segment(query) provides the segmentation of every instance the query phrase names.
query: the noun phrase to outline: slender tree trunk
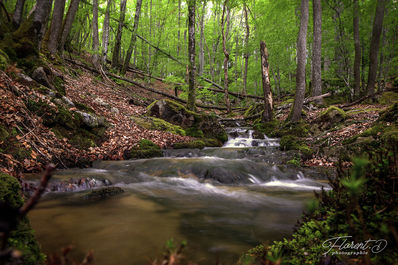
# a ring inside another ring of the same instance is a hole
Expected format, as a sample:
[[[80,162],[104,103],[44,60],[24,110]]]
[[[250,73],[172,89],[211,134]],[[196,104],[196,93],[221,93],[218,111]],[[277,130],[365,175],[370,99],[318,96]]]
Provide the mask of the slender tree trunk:
[[[263,122],[268,122],[272,120],[272,116],[273,102],[271,89],[269,72],[268,55],[268,51],[266,47],[265,41],[261,41],[260,44],[261,64],[262,80],[262,84],[264,96],[264,110],[262,118]]]
[[[245,43],[244,62],[245,60],[243,79],[243,94],[246,95],[247,93],[247,76],[248,70],[249,52],[249,43],[250,29],[249,25],[247,7],[245,1],[244,3],[244,11],[246,30]]]
[[[92,26],[93,48],[93,53],[94,51],[93,58],[93,63],[95,67],[98,67],[99,61],[98,55],[99,51],[99,44],[98,25],[98,0],[93,0],[93,15]]]
[[[238,60],[239,44],[239,36],[238,31],[236,31],[235,42],[235,68],[234,66],[235,70],[235,87],[238,87]]]
[[[312,61],[312,96],[318,96],[322,94],[321,66],[321,50],[322,28],[322,15],[321,0],[313,0],[313,34],[314,38],[313,42]],[[315,102],[322,105],[323,101],[321,98]]]
[[[229,52],[227,51],[226,44],[228,33],[229,15],[230,11],[227,5],[228,5],[228,0],[225,0],[223,7],[222,18],[221,23],[221,27],[223,43],[224,61],[224,93],[225,103],[227,108],[227,112],[230,113],[231,111],[231,106],[228,93],[228,70]],[[225,24],[227,24],[226,28],[226,32],[224,34],[224,30]],[[227,12],[226,19],[224,23],[225,12]]]
[[[375,88],[377,72],[378,66],[377,68],[378,61],[377,59],[379,50],[380,42],[380,38],[382,31],[384,15],[385,8],[387,0],[378,0],[377,3],[372,32],[370,47],[369,60],[369,71],[368,76],[367,91],[368,95],[373,95],[375,92]]]
[[[152,0],[150,0],[149,17],[149,38],[151,41],[152,35]],[[151,72],[150,66],[151,62],[152,52],[151,47],[152,46],[148,45],[148,54],[147,67],[147,71],[149,75]]]
[[[301,118],[301,114],[304,100],[306,84],[306,68],[305,70],[306,62],[306,54],[307,32],[309,11],[308,10],[309,0],[301,0],[301,11],[300,26],[298,38],[297,43],[297,62],[296,85],[296,91],[293,109],[292,117],[292,121],[295,122],[299,121]]]
[[[204,29],[204,16],[206,11],[206,7],[207,1],[204,1],[204,3],[202,3],[202,12],[200,20],[200,32],[199,51],[199,75],[202,75],[204,70]]]
[[[73,22],[77,11],[79,6],[80,0],[71,0],[71,2],[67,13],[63,24],[63,28],[60,41],[59,46],[58,48],[61,53],[64,49],[65,44],[68,36],[72,27]]]
[[[17,0],[14,13],[13,16],[13,22],[14,26],[18,27],[20,24],[22,20],[23,10],[24,8],[25,0]]]
[[[112,67],[114,68],[118,68],[119,66],[120,53],[121,43],[122,34],[124,21],[125,20],[126,6],[127,0],[121,0],[120,5],[120,15],[117,32],[116,36],[115,43],[112,56]]]
[[[49,39],[47,47],[49,51],[51,54],[55,54],[57,52],[58,48],[57,46],[59,42],[59,38],[62,30],[62,25],[64,12],[65,4],[65,0],[55,0],[54,9],[51,23]]]
[[[359,16],[360,12],[359,8],[359,4],[358,0],[353,0],[353,19],[354,47],[355,51],[354,66],[354,94],[355,98],[359,98],[360,94],[360,90],[361,80],[360,74],[361,54],[361,50],[359,34]]]
[[[189,59],[188,74],[188,81],[189,85],[188,92],[188,100],[187,105],[188,109],[193,110],[195,109],[195,72],[196,68],[195,63],[195,10],[196,0],[188,0],[188,32],[189,36],[188,41],[188,55]]]
[[[109,40],[110,22],[110,11],[112,4],[112,0],[108,0],[107,3],[106,11],[105,12],[105,16],[103,24],[102,35],[102,49],[101,64],[104,65],[105,65],[107,57]]]
[[[127,52],[123,67],[121,73],[124,74],[125,74],[130,62],[131,57],[134,47],[136,39],[136,35],[138,27],[140,15],[141,10],[142,0],[137,0],[136,6],[136,10],[134,20],[134,24],[132,32],[130,44],[128,49]]]
[[[180,34],[181,20],[181,0],[178,0],[178,23],[177,40],[177,57],[179,57],[180,49],[180,38],[181,32]]]

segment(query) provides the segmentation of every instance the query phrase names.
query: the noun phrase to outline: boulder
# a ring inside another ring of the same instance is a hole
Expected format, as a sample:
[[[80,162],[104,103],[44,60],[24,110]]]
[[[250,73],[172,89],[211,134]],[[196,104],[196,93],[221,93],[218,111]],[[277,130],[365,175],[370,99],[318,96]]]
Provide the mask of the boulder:
[[[346,115],[345,111],[339,108],[334,106],[331,106],[321,113],[321,114],[315,121],[315,122],[321,130],[333,128],[335,126],[339,123],[345,120],[346,116]]]
[[[82,119],[83,124],[90,128],[95,128],[103,126],[105,126],[105,119],[102,117],[97,116],[93,114],[91,114],[84,112],[80,111],[76,111],[76,113],[78,113]]]
[[[187,135],[190,136],[202,138],[203,137],[210,138],[214,138],[224,142],[228,139],[227,135],[224,129],[219,122],[216,116],[213,116],[204,114],[200,114],[189,110],[182,105],[178,103],[171,100],[158,100],[154,102],[148,106],[148,115],[159,118],[173,124],[180,126],[185,130]]]
[[[49,88],[53,89],[53,87],[49,80],[47,75],[43,67],[39,67],[35,69],[32,74],[32,78],[40,84],[41,84]]]

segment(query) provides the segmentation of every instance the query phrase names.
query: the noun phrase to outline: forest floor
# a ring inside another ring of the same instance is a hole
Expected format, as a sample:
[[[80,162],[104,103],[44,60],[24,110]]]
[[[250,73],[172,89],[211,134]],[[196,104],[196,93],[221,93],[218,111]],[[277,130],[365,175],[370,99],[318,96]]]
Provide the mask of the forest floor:
[[[115,160],[124,160],[124,153],[136,145],[142,139],[148,139],[163,148],[171,147],[173,143],[192,140],[192,137],[182,136],[163,131],[145,129],[133,122],[132,117],[145,115],[146,111],[145,105],[156,99],[162,98],[162,96],[143,89],[123,83],[119,85],[111,80],[104,81],[99,77],[84,69],[78,69],[72,65],[65,64],[62,68],[50,64],[52,71],[62,75],[65,82],[66,96],[73,102],[85,105],[92,109],[95,114],[106,118],[110,125],[105,132],[105,139],[97,146],[84,149],[77,148],[65,138],[57,137],[51,129],[43,124],[43,118],[37,113],[28,110],[26,105],[29,100],[46,102],[49,106],[54,107],[50,97],[41,93],[36,89],[32,89],[29,83],[21,80],[19,69],[12,68],[7,72],[0,72],[0,125],[4,124],[7,128],[7,137],[0,137],[0,146],[6,141],[15,147],[10,150],[0,150],[0,171],[17,176],[22,172],[38,172],[47,164],[52,162],[62,167],[68,167],[86,165],[93,161],[102,159]],[[315,148],[319,143],[326,143],[331,147],[341,146],[344,139],[361,133],[371,126],[385,106],[361,104],[350,107],[347,111],[347,118],[339,126],[326,130],[317,132],[310,137],[306,137],[306,143]],[[310,159],[302,163],[307,166],[335,166],[337,160],[333,154],[322,155],[316,154]],[[305,120],[310,124],[316,123],[318,116],[327,108],[311,108],[307,113]],[[170,94],[174,95],[174,89],[159,81],[154,81],[151,86]],[[289,109],[285,109],[278,116],[281,122],[287,118]],[[69,111],[76,111],[76,107],[70,106]],[[129,72],[129,78],[134,77]]]

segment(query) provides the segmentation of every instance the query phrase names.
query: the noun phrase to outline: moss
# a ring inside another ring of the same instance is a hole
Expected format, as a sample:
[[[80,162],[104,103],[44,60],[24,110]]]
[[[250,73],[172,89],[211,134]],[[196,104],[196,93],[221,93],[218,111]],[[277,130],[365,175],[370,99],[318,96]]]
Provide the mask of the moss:
[[[73,101],[73,102],[77,109],[78,109],[85,112],[93,114],[94,113],[96,112],[90,107],[84,104],[79,102]]]
[[[280,128],[276,131],[273,133],[272,137],[276,136],[291,135],[298,137],[306,137],[310,135],[310,125],[303,120],[295,123],[293,123],[289,121],[287,122],[282,124],[281,128]]]
[[[177,135],[185,136],[186,135],[186,131],[179,126],[177,125],[172,124],[164,120],[154,117],[142,117],[144,118],[138,117],[132,117],[135,123],[144,128],[151,130],[157,130],[170,132],[174,134],[179,134]]]
[[[335,106],[331,106],[326,109],[327,110],[322,111],[320,117],[321,115],[321,117],[331,113],[332,112],[337,112],[338,114],[339,115],[344,118],[346,117],[346,115],[345,111]]]
[[[7,54],[3,51],[0,48],[0,70],[4,70],[6,69],[9,62],[9,58]]]
[[[299,138],[292,135],[286,135],[281,138],[280,142],[280,146],[281,150],[285,151],[290,150],[296,150],[300,151],[300,153],[303,159],[307,159],[310,158],[314,151],[301,140]]]
[[[276,120],[274,120],[265,123],[261,122],[261,120],[260,118],[260,122],[257,123],[253,125],[253,127],[257,133],[265,134],[266,135],[270,137],[274,137],[276,132],[279,130],[276,130],[280,122]]]
[[[8,241],[9,246],[16,249],[20,250],[22,254],[23,265],[32,265],[43,264],[45,255],[41,253],[40,247],[34,236],[34,233],[30,225],[29,221],[27,217],[24,217],[17,220],[16,229],[11,232]],[[10,207],[14,209],[20,208],[23,204],[23,200],[20,194],[21,188],[17,180],[13,177],[3,173],[0,173],[0,200]]]
[[[155,144],[151,141],[146,139],[142,139],[138,144],[138,145],[131,150],[129,156],[128,154],[128,158],[138,159],[145,158],[149,158],[162,156],[162,152],[159,146]]]
[[[261,114],[262,113],[264,109],[263,104],[260,104],[256,103],[251,105],[250,106],[246,111],[245,110],[244,117],[249,117],[257,114]]]
[[[54,88],[55,86],[56,91],[62,95],[63,96],[67,95],[66,94],[64,84],[65,83],[63,79],[58,76],[55,76],[53,80]]]
[[[4,141],[9,137],[9,133],[7,129],[6,131],[6,128],[1,125],[0,126],[0,142],[3,141]]]
[[[379,121],[388,122],[392,122],[396,124],[398,124],[398,103],[395,103],[395,104],[386,110],[380,113]]]
[[[222,142],[220,140],[211,138],[204,138],[200,140],[203,141],[206,147],[220,147],[222,146]]]
[[[378,100],[380,104],[386,105],[390,105],[396,103],[398,103],[398,93],[392,91],[388,91],[383,93],[382,94]]]
[[[173,144],[173,148],[176,149],[186,149],[184,148],[191,149],[203,149],[206,145],[204,141],[200,140],[195,140],[193,141],[177,143]]]
[[[288,165],[292,165],[298,167],[300,167],[300,160],[296,159],[294,159],[287,161],[287,163]]]
[[[200,138],[203,138],[204,136],[204,135],[203,131],[195,127],[191,127],[193,128],[188,128],[184,131],[186,131],[186,135],[189,136]]]

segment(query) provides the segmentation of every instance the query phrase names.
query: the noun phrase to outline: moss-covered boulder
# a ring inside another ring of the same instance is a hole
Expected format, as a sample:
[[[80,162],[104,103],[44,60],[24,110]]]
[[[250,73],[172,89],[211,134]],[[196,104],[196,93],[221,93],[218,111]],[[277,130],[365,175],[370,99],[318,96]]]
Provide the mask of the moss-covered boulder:
[[[146,139],[143,139],[139,141],[138,145],[132,148],[129,152],[125,153],[126,160],[127,159],[140,159],[156,157],[160,157],[162,156],[162,152],[160,147],[151,141]]]
[[[185,136],[186,134],[185,130],[180,127],[180,126],[172,124],[164,120],[158,118],[152,117],[143,116],[141,117],[134,117],[136,116],[132,117],[132,118],[135,123],[144,128],[151,130],[157,130],[170,132],[174,134],[179,134],[177,135]]]
[[[3,173],[0,173],[0,201],[2,213],[0,216],[0,220],[3,229],[5,224],[9,224],[12,229],[8,242],[8,246],[18,250],[22,252],[22,263],[18,260],[8,260],[9,264],[14,264],[35,265],[44,263],[45,256],[41,252],[40,247],[35,238],[34,233],[27,217],[19,218],[12,217],[17,214],[17,210],[23,205],[23,200],[20,194],[21,188],[17,180],[13,177]],[[9,214],[4,214],[6,212]]]
[[[285,151],[290,150],[298,150],[300,153],[302,158],[304,159],[308,159],[312,156],[313,152],[314,151],[299,138],[292,135],[286,135],[281,138],[280,142],[280,146],[281,150]]]
[[[228,137],[224,129],[218,121],[216,116],[212,115],[200,114],[189,110],[182,105],[178,103],[167,99],[162,100],[158,100],[154,102],[148,106],[148,114],[154,117],[159,118],[168,122],[182,127],[185,131],[186,135],[200,138],[204,137],[209,138],[215,138],[223,142],[227,141]]]
[[[51,106],[46,102],[40,100],[36,101],[28,99],[25,103],[28,109],[33,112],[42,117],[44,125],[50,127],[56,136],[60,138],[65,138],[69,139],[70,143],[76,147],[83,149],[96,146],[103,142],[105,139],[105,133],[107,126],[107,124],[104,118],[96,116],[95,114],[91,114],[79,111],[73,112],[61,105],[59,105],[55,108]]]
[[[173,146],[174,149],[202,149],[206,146],[204,142],[205,141],[199,140],[195,140],[187,142],[174,143]]]
[[[339,123],[345,120],[347,116],[347,115],[344,110],[341,109],[335,106],[331,106],[326,109],[326,110],[322,111],[319,117],[315,120],[315,124],[322,130],[329,129],[334,127]]]

